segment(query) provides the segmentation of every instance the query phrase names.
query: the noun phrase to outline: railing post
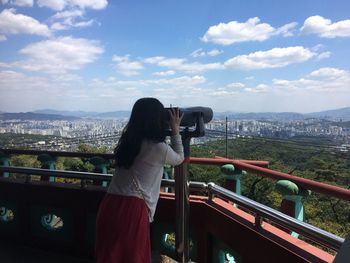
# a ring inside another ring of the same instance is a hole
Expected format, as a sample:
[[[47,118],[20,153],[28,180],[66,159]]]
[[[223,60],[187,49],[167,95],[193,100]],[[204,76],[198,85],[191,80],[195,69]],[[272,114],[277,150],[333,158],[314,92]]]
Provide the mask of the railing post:
[[[189,262],[189,212],[189,197],[188,174],[188,169],[190,141],[190,137],[183,136],[182,140],[184,147],[184,153],[185,159],[183,163],[175,168],[175,190],[176,212],[176,224],[175,241],[177,257],[177,260],[182,263]]]
[[[227,164],[222,166],[221,167],[221,171],[223,174],[225,178],[225,188],[238,194],[241,194],[241,184],[240,179],[242,175],[246,174],[246,172],[236,168],[231,164]]]
[[[0,151],[0,165],[3,166],[8,167],[9,165],[9,156],[4,153]],[[0,172],[0,176],[3,177],[9,177],[9,173],[7,172]]]
[[[311,191],[310,190],[306,190],[302,188],[293,182],[286,180],[280,180],[276,183],[275,188],[278,192],[282,194],[283,198],[281,204],[280,211],[284,213],[301,221],[304,221],[304,207],[303,203],[305,198],[310,195]],[[299,234],[291,231],[291,235],[298,238]]]
[[[42,170],[43,169],[56,170],[56,166],[55,163],[57,158],[54,156],[50,155],[46,153],[44,153],[37,156],[38,161],[40,161]],[[55,181],[55,177],[51,176],[42,175],[41,177],[41,181],[48,181],[53,182]]]
[[[107,174],[107,168],[109,164],[109,160],[103,158],[98,156],[94,156],[89,160],[91,164],[95,165],[94,166],[94,170],[93,171],[94,173],[98,173]],[[108,182],[104,181],[102,182],[102,186],[106,187]],[[95,185],[99,185],[99,183],[97,181],[96,183],[94,182]]]

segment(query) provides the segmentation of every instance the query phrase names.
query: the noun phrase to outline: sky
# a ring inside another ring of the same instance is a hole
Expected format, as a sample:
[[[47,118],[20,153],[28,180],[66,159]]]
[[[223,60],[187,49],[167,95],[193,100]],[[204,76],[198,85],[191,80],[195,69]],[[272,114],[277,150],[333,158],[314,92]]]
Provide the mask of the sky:
[[[75,110],[102,112],[121,110],[129,110],[137,99],[143,97],[156,97],[166,106],[170,105],[183,107],[196,106],[212,107],[214,111],[253,112],[314,112],[350,106],[350,0],[295,0],[291,1],[269,0],[152,0],[148,1],[134,0],[0,0],[0,111],[11,112],[31,111],[40,109]]]

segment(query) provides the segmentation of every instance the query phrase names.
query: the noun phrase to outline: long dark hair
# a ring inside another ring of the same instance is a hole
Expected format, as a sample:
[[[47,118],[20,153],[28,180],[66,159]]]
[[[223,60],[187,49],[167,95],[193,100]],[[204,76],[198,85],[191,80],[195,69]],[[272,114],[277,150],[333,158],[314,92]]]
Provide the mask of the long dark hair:
[[[124,129],[120,139],[114,151],[116,162],[116,167],[129,169],[132,165],[141,148],[142,141],[146,139],[156,142],[161,142],[165,141],[165,110],[163,104],[158,100],[154,98],[142,98],[137,100],[133,107],[129,121]]]

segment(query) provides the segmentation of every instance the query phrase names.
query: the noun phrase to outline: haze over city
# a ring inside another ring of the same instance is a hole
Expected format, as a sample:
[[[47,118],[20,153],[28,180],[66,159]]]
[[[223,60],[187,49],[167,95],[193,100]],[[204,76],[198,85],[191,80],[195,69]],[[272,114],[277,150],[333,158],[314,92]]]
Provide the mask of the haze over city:
[[[40,109],[77,110],[104,112],[119,110],[129,110],[138,98],[146,96],[158,97],[166,106],[194,106],[201,105],[211,107],[216,111],[255,112],[314,112],[345,107],[349,107],[350,87],[350,2],[346,0],[326,1],[257,1],[151,1],[62,0],[58,1],[38,0],[2,0],[0,9],[0,111],[10,112],[31,111]]]

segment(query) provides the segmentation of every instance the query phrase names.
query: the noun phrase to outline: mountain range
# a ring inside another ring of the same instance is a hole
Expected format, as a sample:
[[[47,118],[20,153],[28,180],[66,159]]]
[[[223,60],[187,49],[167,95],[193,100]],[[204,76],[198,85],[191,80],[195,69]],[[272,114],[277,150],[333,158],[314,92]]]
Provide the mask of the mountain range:
[[[227,117],[230,119],[261,120],[273,120],[277,121],[290,120],[300,120],[314,118],[327,120],[332,121],[350,121],[350,106],[345,108],[337,109],[311,113],[307,113],[303,114],[304,113],[288,112],[266,112],[256,113],[252,112],[248,113],[240,113],[228,112],[214,113],[214,117],[221,119]]]
[[[214,112],[214,119],[223,119],[227,117],[230,119],[261,120],[283,121],[298,120],[313,118],[335,121],[350,121],[350,106],[345,108],[304,114],[293,112],[264,112],[258,113],[250,112],[246,113],[238,112]],[[9,120],[13,119],[28,120],[76,120],[82,118],[99,118],[112,119],[128,118],[130,115],[130,111],[119,111],[99,113],[97,112],[71,111],[61,111],[49,109],[44,109],[31,112],[10,113],[0,112],[0,120]]]
[[[72,116],[66,116],[55,114],[43,114],[32,112],[9,113],[5,112],[1,112],[0,115],[0,120],[38,120],[42,121],[47,120],[53,120],[51,121],[58,120],[66,120],[70,121],[79,119],[78,117]]]
[[[33,111],[34,113],[45,114],[52,114],[66,116],[71,116],[83,118],[128,118],[130,115],[130,111],[121,111],[107,112],[101,113],[95,112],[75,111],[61,111],[49,109],[42,109],[44,110],[39,110]]]

